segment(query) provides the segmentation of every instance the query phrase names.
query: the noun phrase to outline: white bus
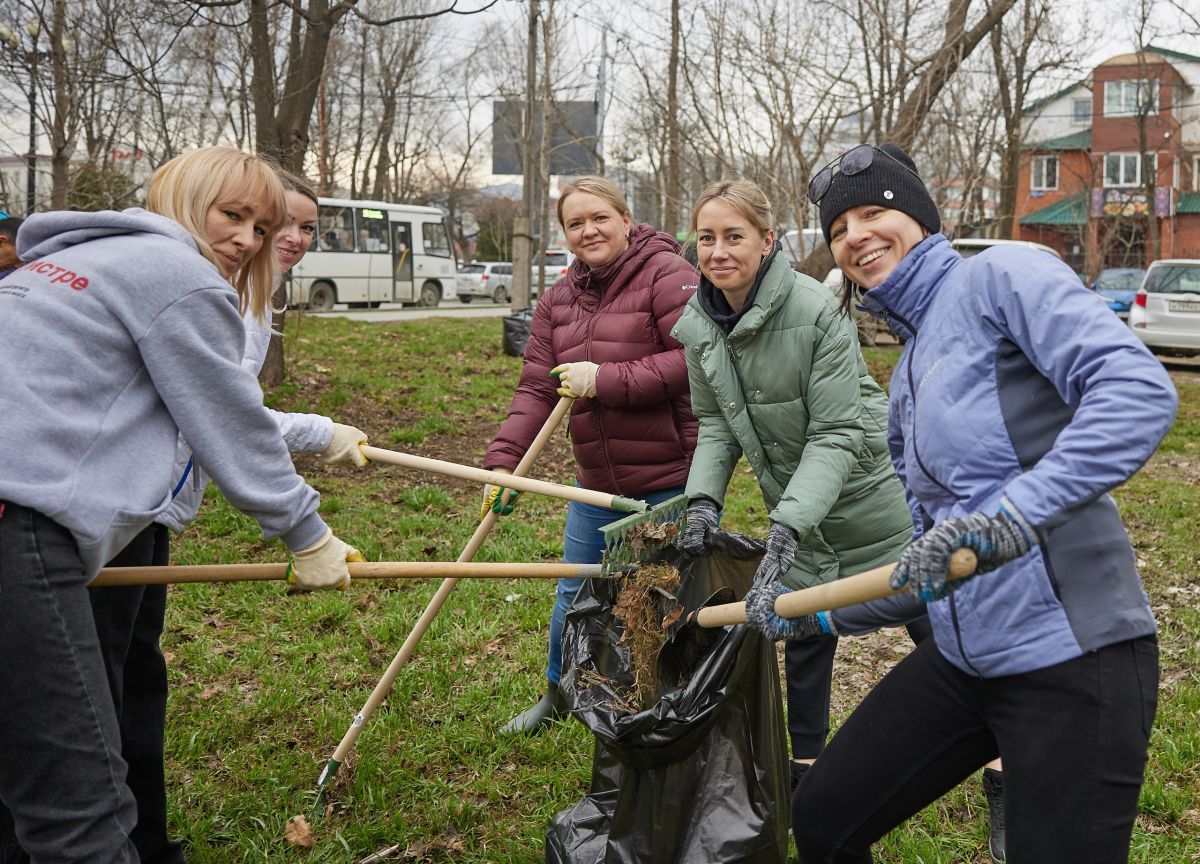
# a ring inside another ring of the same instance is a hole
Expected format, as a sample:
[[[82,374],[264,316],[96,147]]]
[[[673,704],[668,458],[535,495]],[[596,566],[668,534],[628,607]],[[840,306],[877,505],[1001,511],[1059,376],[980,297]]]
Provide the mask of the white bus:
[[[305,305],[312,311],[328,311],[338,302],[357,308],[374,308],[385,302],[435,306],[443,299],[455,298],[457,264],[443,214],[438,208],[371,201],[319,198],[317,235],[311,250],[291,272],[288,305]]]

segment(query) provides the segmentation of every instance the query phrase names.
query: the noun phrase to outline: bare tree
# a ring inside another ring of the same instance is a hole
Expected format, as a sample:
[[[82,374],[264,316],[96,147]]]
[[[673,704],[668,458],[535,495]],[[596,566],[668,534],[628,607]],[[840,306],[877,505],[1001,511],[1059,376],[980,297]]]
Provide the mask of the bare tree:
[[[945,88],[918,141],[917,148],[937,170],[931,175],[933,199],[943,217],[943,232],[966,236],[989,224],[993,215],[991,200],[995,191],[992,180],[1001,149],[999,126],[1001,121],[997,95],[991,87],[990,58],[985,62],[967,61],[960,75]]]
[[[1004,133],[1000,165],[1000,196],[996,217],[1001,238],[1011,238],[1015,230],[1016,197],[1023,137],[1022,121],[1029,95],[1046,72],[1069,68],[1077,61],[1076,52],[1079,40],[1061,38],[1065,22],[1057,20],[1050,0],[1019,0],[1015,12],[1001,25],[992,29],[989,36],[1000,114],[1003,121]]]

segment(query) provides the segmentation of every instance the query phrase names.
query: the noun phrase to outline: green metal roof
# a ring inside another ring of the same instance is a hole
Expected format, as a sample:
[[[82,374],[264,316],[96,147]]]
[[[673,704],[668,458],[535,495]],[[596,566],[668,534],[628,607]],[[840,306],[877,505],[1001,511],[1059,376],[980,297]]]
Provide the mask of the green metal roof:
[[[1077,226],[1086,224],[1088,219],[1087,193],[1078,193],[1021,217],[1019,221],[1021,225],[1040,226]]]
[[[1055,151],[1078,150],[1091,150],[1091,130],[1087,129],[1059,137],[1038,142],[1029,142],[1021,145],[1021,150],[1050,150]]]
[[[1148,53],[1156,53],[1169,58],[1195,62],[1200,62],[1200,57],[1157,46],[1151,44],[1146,46],[1144,50]]]
[[[1082,86],[1091,91],[1091,82],[1089,78],[1084,78],[1057,91],[1044,97],[1038,99],[1026,105],[1022,110],[1022,114],[1025,115],[1038,110],[1052,101],[1061,97]]]
[[[1180,195],[1176,208],[1177,214],[1200,214],[1200,192],[1185,192]]]

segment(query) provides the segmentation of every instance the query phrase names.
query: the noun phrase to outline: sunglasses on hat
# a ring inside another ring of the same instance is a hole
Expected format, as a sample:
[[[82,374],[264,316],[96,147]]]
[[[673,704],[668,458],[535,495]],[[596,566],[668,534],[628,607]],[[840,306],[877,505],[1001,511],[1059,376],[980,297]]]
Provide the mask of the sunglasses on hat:
[[[886,151],[872,145],[865,143],[854,147],[832,160],[813,177],[808,187],[808,200],[817,206],[830,188],[835,173],[839,171],[847,176],[852,176],[863,172],[873,164],[876,153],[881,153],[920,180],[919,174]]]

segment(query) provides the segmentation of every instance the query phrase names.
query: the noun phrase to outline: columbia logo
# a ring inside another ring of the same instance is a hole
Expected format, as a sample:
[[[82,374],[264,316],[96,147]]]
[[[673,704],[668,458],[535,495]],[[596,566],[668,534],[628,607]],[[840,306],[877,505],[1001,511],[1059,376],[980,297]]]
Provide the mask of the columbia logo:
[[[698,283],[696,284],[685,284],[681,286],[681,290],[698,290]]]

